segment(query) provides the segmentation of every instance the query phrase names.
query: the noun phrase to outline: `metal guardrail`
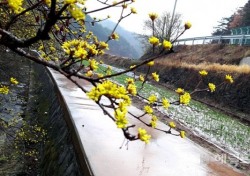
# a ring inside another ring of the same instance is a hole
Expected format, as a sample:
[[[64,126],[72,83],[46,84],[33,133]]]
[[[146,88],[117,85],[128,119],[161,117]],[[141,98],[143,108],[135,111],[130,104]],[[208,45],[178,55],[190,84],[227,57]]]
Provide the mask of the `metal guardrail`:
[[[208,44],[213,42],[214,43],[224,43],[231,44],[246,45],[250,45],[250,35],[223,35],[219,36],[209,36],[197,37],[191,38],[179,39],[176,41],[176,45],[180,45],[183,41],[184,46],[186,43],[191,41],[193,46],[195,43],[195,41],[200,41],[202,42],[198,44]]]

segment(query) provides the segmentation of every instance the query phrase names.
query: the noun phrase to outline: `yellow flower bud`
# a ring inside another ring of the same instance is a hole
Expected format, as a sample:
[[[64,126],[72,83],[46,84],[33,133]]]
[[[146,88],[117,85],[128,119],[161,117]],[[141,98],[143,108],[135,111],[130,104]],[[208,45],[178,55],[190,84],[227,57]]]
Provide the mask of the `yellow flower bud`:
[[[146,64],[149,66],[153,66],[154,65],[154,61],[151,61]]]
[[[208,75],[208,72],[204,70],[200,70],[202,71],[199,71],[199,73],[201,76],[205,76]]]
[[[131,13],[136,14],[137,12],[135,8],[131,7]]]
[[[171,128],[175,128],[176,126],[177,125],[173,122],[169,122],[170,129]]]
[[[210,91],[213,92],[214,92],[216,88],[215,84],[211,83],[209,83],[208,86]]]
[[[186,136],[185,131],[180,131],[180,136],[181,138],[185,138]]]
[[[163,48],[167,50],[169,50],[173,47],[172,46],[171,42],[164,40],[163,43]]]
[[[154,21],[158,16],[158,14],[154,13],[149,13],[149,16],[152,21]]]
[[[234,81],[231,75],[226,75],[225,78],[228,83],[233,83]]]
[[[192,25],[190,22],[186,22],[184,26],[186,30],[187,29],[190,29]]]

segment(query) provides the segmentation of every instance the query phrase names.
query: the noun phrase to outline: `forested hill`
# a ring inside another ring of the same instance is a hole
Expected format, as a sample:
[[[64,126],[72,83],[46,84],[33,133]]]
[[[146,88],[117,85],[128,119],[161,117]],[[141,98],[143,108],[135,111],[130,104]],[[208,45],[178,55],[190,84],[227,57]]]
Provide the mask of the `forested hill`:
[[[120,40],[116,41],[113,40],[109,42],[109,50],[106,52],[113,55],[132,58],[134,59],[138,59],[140,56],[140,54],[130,42],[124,38],[128,36],[123,36],[124,33],[119,34],[118,32],[117,32],[119,35],[119,39]],[[86,21],[88,21],[86,24],[87,30],[92,31],[98,38],[98,39],[102,41],[106,41],[109,35],[111,34],[112,30],[109,28],[104,27],[100,24],[102,23],[94,23],[94,25],[93,27],[91,23],[88,23],[94,20],[89,16],[86,16]],[[120,27],[119,29],[121,29]]]

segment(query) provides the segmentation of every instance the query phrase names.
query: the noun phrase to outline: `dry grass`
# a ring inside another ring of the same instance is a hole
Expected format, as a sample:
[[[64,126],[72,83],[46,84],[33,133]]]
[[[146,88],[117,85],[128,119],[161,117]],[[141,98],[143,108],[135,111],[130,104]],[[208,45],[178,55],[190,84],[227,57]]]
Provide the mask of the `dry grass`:
[[[208,63],[192,64],[184,62],[180,62],[176,61],[177,62],[172,62],[170,63],[166,62],[162,63],[164,62],[159,63],[166,66],[182,68],[186,68],[198,70],[203,70],[220,72],[220,71],[232,73],[249,74],[250,74],[250,66],[246,65],[236,66],[238,65],[230,65],[215,63]]]
[[[246,46],[226,45],[211,44],[209,45],[201,45],[185,46],[187,45],[175,47],[175,53],[161,58],[157,61],[159,65],[166,65],[176,67],[189,68],[198,69],[196,70],[204,69],[212,71],[219,71],[232,72],[250,74],[250,68],[247,66],[238,66],[243,57],[250,56],[250,47]]]

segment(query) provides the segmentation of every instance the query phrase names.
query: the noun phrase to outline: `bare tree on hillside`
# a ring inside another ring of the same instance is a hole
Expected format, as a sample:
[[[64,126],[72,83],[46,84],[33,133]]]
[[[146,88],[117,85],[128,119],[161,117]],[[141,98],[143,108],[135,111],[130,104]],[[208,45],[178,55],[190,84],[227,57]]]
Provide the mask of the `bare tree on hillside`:
[[[176,38],[183,30],[182,19],[181,21],[182,15],[180,14],[175,14],[173,20],[172,19],[172,15],[168,12],[164,12],[162,15],[155,19],[154,23],[154,28],[153,26],[152,20],[149,19],[144,21],[144,24],[143,29],[147,34],[142,35],[138,35],[138,38],[141,39],[143,45],[146,50],[149,46],[147,41],[149,36],[153,34],[148,34],[149,31],[154,31],[154,35],[156,37],[162,42],[164,39],[167,40],[171,41],[171,39]]]

